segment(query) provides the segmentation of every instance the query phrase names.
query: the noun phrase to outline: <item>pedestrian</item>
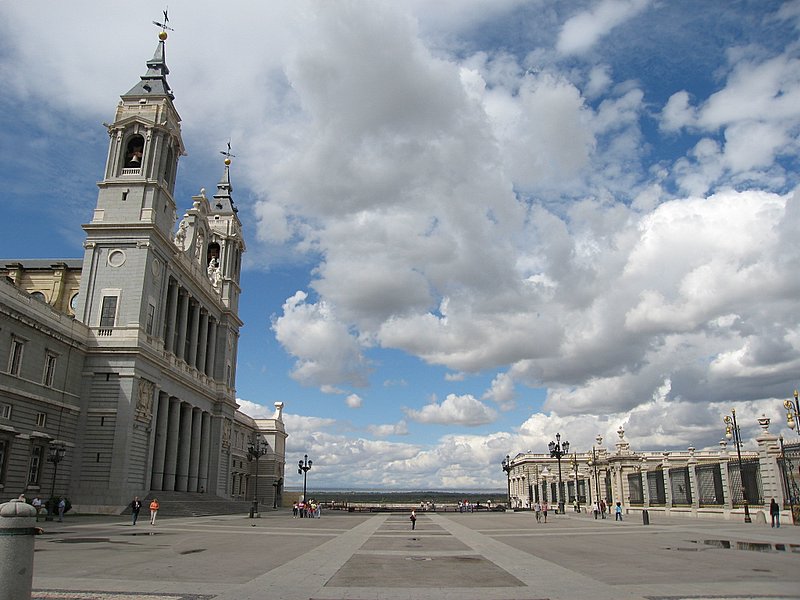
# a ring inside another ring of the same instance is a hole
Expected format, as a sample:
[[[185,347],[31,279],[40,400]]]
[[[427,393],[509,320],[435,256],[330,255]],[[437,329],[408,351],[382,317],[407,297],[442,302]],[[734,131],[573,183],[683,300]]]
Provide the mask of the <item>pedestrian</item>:
[[[593,504],[593,512],[595,520],[597,520],[600,511],[600,507],[599,504],[596,500]]]
[[[534,507],[535,515],[537,523],[541,522],[542,510],[542,506],[538,501],[534,503]]]
[[[142,504],[138,496],[135,496],[133,500],[130,505],[131,509],[132,522],[132,526],[136,525],[139,514]]]
[[[157,499],[153,498],[149,506],[150,514],[150,524],[155,525],[156,518],[160,505]]]
[[[616,502],[615,511],[615,521],[621,521],[623,520],[622,515],[622,511],[621,504],[618,500],[618,502]]]
[[[772,497],[770,505],[771,527],[780,527],[780,508],[774,497],[773,499]]]
[[[547,523],[547,516],[549,508],[547,501],[545,501],[542,505],[542,511],[544,522],[545,523]]]
[[[606,511],[607,507],[605,501],[601,499],[600,504],[600,510],[602,519],[606,519]]]
[[[415,530],[416,516],[415,510],[412,509],[412,511],[410,517],[411,524],[412,528],[412,530]]]
[[[295,518],[295,520],[298,516],[298,503],[296,502],[294,502],[292,510],[293,518]]]
[[[63,516],[66,509],[66,502],[64,497],[60,497],[57,507],[58,511],[58,520],[59,522],[63,522]]]
[[[31,504],[36,510],[36,520],[38,523],[39,519],[39,514],[41,511],[43,504],[41,500],[38,496],[35,496]]]

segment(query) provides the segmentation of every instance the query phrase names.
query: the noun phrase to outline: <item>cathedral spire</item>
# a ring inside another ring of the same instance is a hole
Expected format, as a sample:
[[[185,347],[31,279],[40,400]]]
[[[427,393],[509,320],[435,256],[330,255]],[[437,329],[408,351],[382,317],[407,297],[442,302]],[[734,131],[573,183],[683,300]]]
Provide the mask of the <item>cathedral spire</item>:
[[[166,28],[166,12],[164,24],[153,22],[163,28],[159,35],[159,42],[154,54],[153,58],[146,62],[148,70],[145,75],[139,77],[142,80],[121,97],[125,98],[132,96],[166,96],[174,101],[174,96],[167,82],[166,77],[169,73],[165,58],[165,42],[167,38]]]
[[[217,185],[217,193],[213,195],[214,201],[211,207],[211,213],[235,214],[239,211],[234,205],[232,196],[233,188],[230,179],[230,171],[231,157],[236,157],[231,152],[231,147],[230,142],[228,142],[226,151],[220,151],[225,156],[224,165],[225,165],[223,175]]]

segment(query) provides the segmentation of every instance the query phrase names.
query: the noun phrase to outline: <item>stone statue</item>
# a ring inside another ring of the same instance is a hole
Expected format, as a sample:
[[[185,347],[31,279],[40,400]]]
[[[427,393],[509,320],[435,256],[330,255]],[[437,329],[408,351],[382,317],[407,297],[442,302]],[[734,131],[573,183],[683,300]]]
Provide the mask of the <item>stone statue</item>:
[[[188,225],[185,220],[182,220],[177,231],[175,235],[174,242],[177,247],[182,250],[185,250],[186,237],[187,233]]]

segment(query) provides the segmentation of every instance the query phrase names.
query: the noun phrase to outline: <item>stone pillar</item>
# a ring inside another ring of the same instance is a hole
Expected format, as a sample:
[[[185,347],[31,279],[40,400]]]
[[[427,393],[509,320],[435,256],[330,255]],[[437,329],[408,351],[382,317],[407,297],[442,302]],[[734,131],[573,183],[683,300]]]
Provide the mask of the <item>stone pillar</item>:
[[[209,413],[203,411],[202,415],[200,447],[198,475],[198,489],[204,491],[208,491],[208,472],[210,444],[211,419]]]
[[[185,290],[181,290],[179,297],[179,304],[177,328],[177,333],[174,352],[177,357],[184,360],[186,359],[185,349],[188,320],[189,296]]]
[[[780,454],[780,446],[778,437],[769,432],[770,419],[763,415],[758,420],[762,433],[755,439],[758,445],[759,463],[763,495],[764,508],[768,513],[768,505],[774,497],[780,506],[784,505],[782,478],[778,461]]]
[[[199,464],[201,440],[202,412],[200,408],[192,408],[192,420],[191,445],[189,459],[188,491],[193,492],[197,492],[199,483]]]
[[[723,440],[719,442],[720,448],[720,467],[723,495],[724,499],[723,506],[729,513],[733,508],[733,500],[729,474],[730,458],[727,448],[727,441],[723,439]]]
[[[188,356],[186,361],[191,367],[196,367],[198,348],[199,327],[200,313],[200,304],[192,302],[191,315],[189,333],[189,343]]]
[[[162,488],[165,491],[175,491],[177,460],[179,435],[180,431],[180,401],[174,397],[170,397],[169,402],[169,411],[167,433],[167,440],[164,467],[163,485]]]
[[[665,492],[665,515],[668,515],[673,505],[671,481],[670,474],[669,475],[670,463],[669,459],[670,453],[665,451],[662,456],[664,456],[662,464],[662,472],[664,480]]]
[[[648,472],[645,465],[643,463],[641,474],[642,482],[643,508],[649,508],[650,506],[649,484],[648,477]]]
[[[694,447],[689,447],[688,449],[690,456],[687,463],[689,482],[692,502],[691,503],[692,510],[695,514],[700,506],[700,495],[699,482],[696,470],[697,464],[697,460]]]
[[[176,282],[170,282],[167,301],[167,306],[165,319],[164,336],[165,349],[169,352],[175,353],[175,329],[177,316],[178,300],[178,286]]]
[[[163,490],[164,469],[168,434],[168,425],[169,397],[163,392],[159,392],[159,396],[157,412],[157,419],[155,429],[155,440],[151,481],[151,489],[157,491]]]
[[[175,491],[187,491],[188,487],[189,461],[191,446],[192,418],[192,407],[188,403],[182,402],[180,406],[180,421],[179,440],[177,456],[176,482],[175,487]]]
[[[216,361],[216,355],[217,333],[218,325],[216,320],[213,317],[209,319],[209,336],[207,359],[205,372],[209,377],[216,379],[215,365]]]
[[[199,329],[198,352],[196,367],[200,372],[205,373],[206,369],[205,367],[206,363],[208,336],[208,327],[209,315],[205,309],[201,309],[200,314]]]
[[[22,600],[31,598],[34,560],[34,541],[36,517],[36,509],[21,500],[14,500],[0,505],[0,600]]]

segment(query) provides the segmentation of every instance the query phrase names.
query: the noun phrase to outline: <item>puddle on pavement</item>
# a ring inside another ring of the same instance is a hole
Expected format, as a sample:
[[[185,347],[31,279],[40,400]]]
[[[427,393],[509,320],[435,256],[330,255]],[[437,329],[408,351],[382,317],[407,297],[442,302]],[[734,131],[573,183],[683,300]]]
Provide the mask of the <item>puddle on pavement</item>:
[[[698,547],[692,548],[665,548],[669,550],[680,550],[693,551],[711,548],[741,550],[757,552],[776,553],[800,553],[800,544],[770,543],[739,541],[735,541],[720,539],[708,539],[704,540],[690,540],[691,543],[698,544]]]

